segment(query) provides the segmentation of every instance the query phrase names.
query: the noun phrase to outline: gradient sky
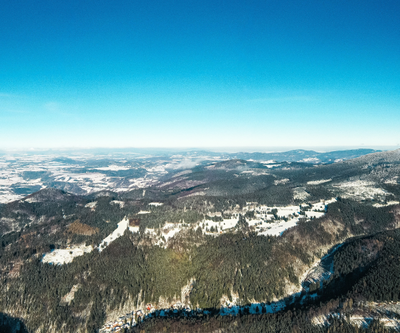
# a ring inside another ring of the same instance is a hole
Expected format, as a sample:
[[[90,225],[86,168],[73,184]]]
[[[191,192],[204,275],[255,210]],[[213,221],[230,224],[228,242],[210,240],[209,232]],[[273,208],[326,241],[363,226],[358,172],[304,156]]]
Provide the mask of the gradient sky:
[[[0,149],[16,148],[95,147],[180,147],[271,146],[397,146],[400,142],[400,1],[372,0],[306,0],[223,1],[213,0],[151,1],[87,0],[49,1],[35,0],[2,0],[0,4]]]

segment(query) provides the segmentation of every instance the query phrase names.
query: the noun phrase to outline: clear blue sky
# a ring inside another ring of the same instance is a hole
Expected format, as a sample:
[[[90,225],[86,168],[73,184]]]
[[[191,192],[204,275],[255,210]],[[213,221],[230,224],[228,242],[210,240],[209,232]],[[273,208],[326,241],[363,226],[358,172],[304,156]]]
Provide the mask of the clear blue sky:
[[[61,147],[186,147],[259,146],[372,146],[400,144],[400,1],[374,0],[317,0],[212,1],[204,0],[160,1],[78,0],[59,1],[23,0],[1,1],[0,6],[0,148]]]

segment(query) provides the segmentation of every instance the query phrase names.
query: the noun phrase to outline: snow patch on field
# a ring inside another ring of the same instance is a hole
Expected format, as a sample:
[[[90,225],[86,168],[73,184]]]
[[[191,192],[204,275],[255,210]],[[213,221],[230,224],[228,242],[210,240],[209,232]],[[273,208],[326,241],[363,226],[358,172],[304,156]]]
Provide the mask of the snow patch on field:
[[[223,221],[219,222],[215,222],[211,220],[204,220],[201,225],[204,225],[203,232],[206,234],[215,235],[215,233],[214,232],[206,231],[206,229],[210,230],[212,226],[214,230],[215,229],[218,229],[218,232],[222,231],[226,231],[235,227],[239,219],[235,218],[230,218],[232,219],[223,219]]]
[[[150,211],[140,211],[136,214],[139,215],[145,214],[149,214],[152,212]]]
[[[285,179],[274,180],[274,185],[276,185],[285,184],[289,182],[289,179],[287,178],[283,178]]]
[[[95,201],[93,202],[87,203],[85,206],[85,208],[89,208],[94,209],[96,207],[97,203],[97,201]]]
[[[396,176],[390,179],[388,179],[383,183],[388,184],[396,184],[394,185],[398,184],[398,176]]]
[[[109,204],[112,204],[119,205],[121,209],[124,207],[125,203],[124,201],[113,200],[109,202],[111,203]]]
[[[300,162],[314,163],[318,163],[321,161],[317,158],[315,157],[311,157],[309,158],[305,158],[299,161]]]
[[[158,206],[162,206],[164,204],[162,203],[156,202],[152,202],[147,205],[158,207]]]
[[[99,251],[100,252],[105,249],[108,245],[116,239],[122,236],[127,228],[128,228],[129,222],[130,221],[126,218],[125,218],[120,222],[118,223],[118,227],[109,235],[104,239],[102,241],[99,245],[98,247]]]
[[[306,217],[311,218],[311,217],[313,218],[317,218],[321,217],[326,213],[322,212],[308,211],[305,212],[306,216]]]
[[[310,185],[317,185],[329,182],[333,179],[320,179],[322,180],[308,181],[307,184]]]
[[[168,223],[168,222],[159,230],[151,228],[147,228],[145,229],[145,233],[157,239],[159,239],[158,240],[155,245],[157,245],[165,247],[167,246],[167,242],[183,229],[186,227],[183,224],[179,223]],[[132,227],[128,227],[133,233]]]
[[[139,232],[139,226],[128,226],[129,231],[133,232],[131,233],[135,233]]]
[[[96,170],[109,171],[113,171],[128,170],[131,168],[122,166],[115,165],[111,165],[107,167],[99,167],[95,168]]]
[[[76,284],[71,288],[70,292],[69,292],[61,298],[60,305],[65,304],[70,304],[74,298],[75,293],[78,291],[81,286],[80,284]]]
[[[376,203],[372,206],[379,208],[380,207],[384,207],[393,205],[397,205],[400,204],[400,202],[398,201],[390,201],[385,204]]]
[[[295,226],[298,222],[298,218],[295,218],[287,222],[283,221],[279,221],[274,223],[270,226],[266,227],[266,230],[264,231],[259,232],[258,235],[266,235],[277,236],[281,236],[284,231],[290,228]]]
[[[281,164],[266,164],[264,165],[268,168],[272,168],[281,166]]]
[[[56,264],[62,265],[63,264],[67,264],[71,262],[72,262],[75,257],[81,256],[86,253],[90,253],[93,249],[91,245],[86,247],[84,243],[80,245],[71,247],[72,248],[62,249],[57,249],[49,253],[47,253],[43,256],[42,261],[43,263]]]
[[[376,196],[386,196],[387,192],[381,188],[377,187],[376,183],[364,181],[359,180],[357,181],[346,182],[339,184],[333,186],[337,188],[342,192],[341,196],[344,198],[348,198],[369,199],[373,198]]]
[[[167,223],[165,227],[164,225],[163,231],[163,235],[167,243],[169,239],[175,236],[175,234],[179,233],[180,232],[182,228],[181,224],[177,224]]]
[[[5,190],[4,192],[0,191],[0,203],[7,203],[21,199],[25,196],[21,195],[17,195],[13,193],[9,192],[8,194]]]
[[[293,194],[294,199],[302,200],[306,200],[310,195],[304,190],[306,189],[302,187],[298,187],[293,190],[294,193]]]

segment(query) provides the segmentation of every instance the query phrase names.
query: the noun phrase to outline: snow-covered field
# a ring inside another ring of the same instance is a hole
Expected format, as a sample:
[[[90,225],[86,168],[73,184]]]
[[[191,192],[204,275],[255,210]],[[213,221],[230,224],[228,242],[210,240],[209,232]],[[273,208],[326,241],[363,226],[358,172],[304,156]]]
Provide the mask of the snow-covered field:
[[[84,244],[80,244],[82,245],[75,246],[65,249],[57,249],[49,253],[47,253],[43,256],[42,261],[43,263],[56,264],[66,264],[72,262],[75,257],[82,256],[83,254],[91,252],[94,248],[91,246],[85,246]]]
[[[81,194],[85,192],[88,194],[98,191],[107,190],[119,192],[131,190],[137,188],[144,188],[158,183],[159,177],[168,173],[163,166],[150,161],[150,167],[136,167],[125,164],[124,160],[116,158],[114,163],[107,166],[100,166],[96,167],[95,162],[92,168],[85,167],[86,161],[90,159],[92,161],[98,159],[100,164],[102,159],[97,156],[84,154],[80,155],[75,155],[71,157],[75,163],[70,163],[68,158],[60,157],[52,154],[46,155],[36,155],[32,156],[19,154],[15,156],[0,156],[0,203],[7,203],[15,200],[22,199],[25,195],[15,192],[12,187],[20,188],[29,190],[34,185],[36,191],[37,186],[44,189],[48,183],[57,182],[66,186],[68,191],[78,191],[74,194]],[[125,171],[139,168],[144,169],[148,172],[142,177],[136,177],[128,178],[113,176],[107,176],[107,172],[112,172]],[[44,172],[42,180],[42,174],[37,174],[37,179],[33,173],[39,171]],[[142,164],[147,164],[145,160]]]
[[[347,182],[334,185],[341,193],[341,196],[345,198],[360,199],[371,199],[375,197],[375,196],[382,197],[386,196],[388,193],[384,190],[378,187],[375,183],[371,182],[363,181],[359,180],[357,181]]]
[[[99,245],[98,248],[100,252],[106,248],[111,242],[123,235],[129,224],[129,220],[126,218],[125,218],[120,222],[118,223],[118,227],[109,235],[104,239],[102,241]]]
[[[322,179],[320,180],[312,181],[308,181],[307,184],[310,185],[317,185],[329,182],[333,179]]]
[[[163,231],[163,237],[165,238],[166,242],[176,234],[182,229],[182,225],[180,224],[176,225],[171,223],[168,223],[164,226]]]
[[[288,183],[290,180],[287,178],[283,178],[285,179],[274,180],[274,185],[278,185],[283,184],[281,185]]]
[[[97,201],[93,201],[95,202],[90,202],[85,205],[85,208],[88,208],[95,209],[96,205],[97,205]]]
[[[263,231],[259,231],[258,234],[261,235],[280,236],[286,230],[295,226],[298,222],[298,218],[295,218],[287,222],[283,221],[280,221],[272,224],[272,226],[265,227]]]
[[[130,168],[128,167],[116,165],[109,165],[111,166],[103,167],[99,167],[95,168],[96,170],[111,171],[112,171],[129,170]]]
[[[158,206],[162,206],[163,204],[164,203],[156,202],[152,202],[147,205],[158,207]]]
[[[22,199],[24,197],[23,195],[19,195],[12,193],[10,192],[12,191],[3,190],[0,186],[0,203],[7,203],[18,200]]]
[[[294,199],[301,200],[305,200],[310,196],[308,192],[307,193],[305,189],[306,188],[300,187],[293,189],[293,195]]]
[[[397,205],[400,204],[400,202],[398,201],[390,201],[385,204],[376,203],[372,206],[379,208],[380,207],[384,207],[393,205]]]
[[[116,200],[112,200],[111,202],[110,200],[110,204],[112,204],[119,205],[121,209],[122,208],[125,206],[125,202],[123,201]]]

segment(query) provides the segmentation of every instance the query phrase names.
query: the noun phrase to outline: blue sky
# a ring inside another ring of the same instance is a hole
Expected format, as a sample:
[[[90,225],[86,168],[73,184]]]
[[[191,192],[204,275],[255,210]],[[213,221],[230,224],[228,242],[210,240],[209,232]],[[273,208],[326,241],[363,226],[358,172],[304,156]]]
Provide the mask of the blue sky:
[[[96,0],[42,1],[0,1],[0,148],[113,147],[251,147],[286,146],[296,147],[323,146],[397,146],[400,142],[400,0],[271,1],[189,1],[140,1]]]

